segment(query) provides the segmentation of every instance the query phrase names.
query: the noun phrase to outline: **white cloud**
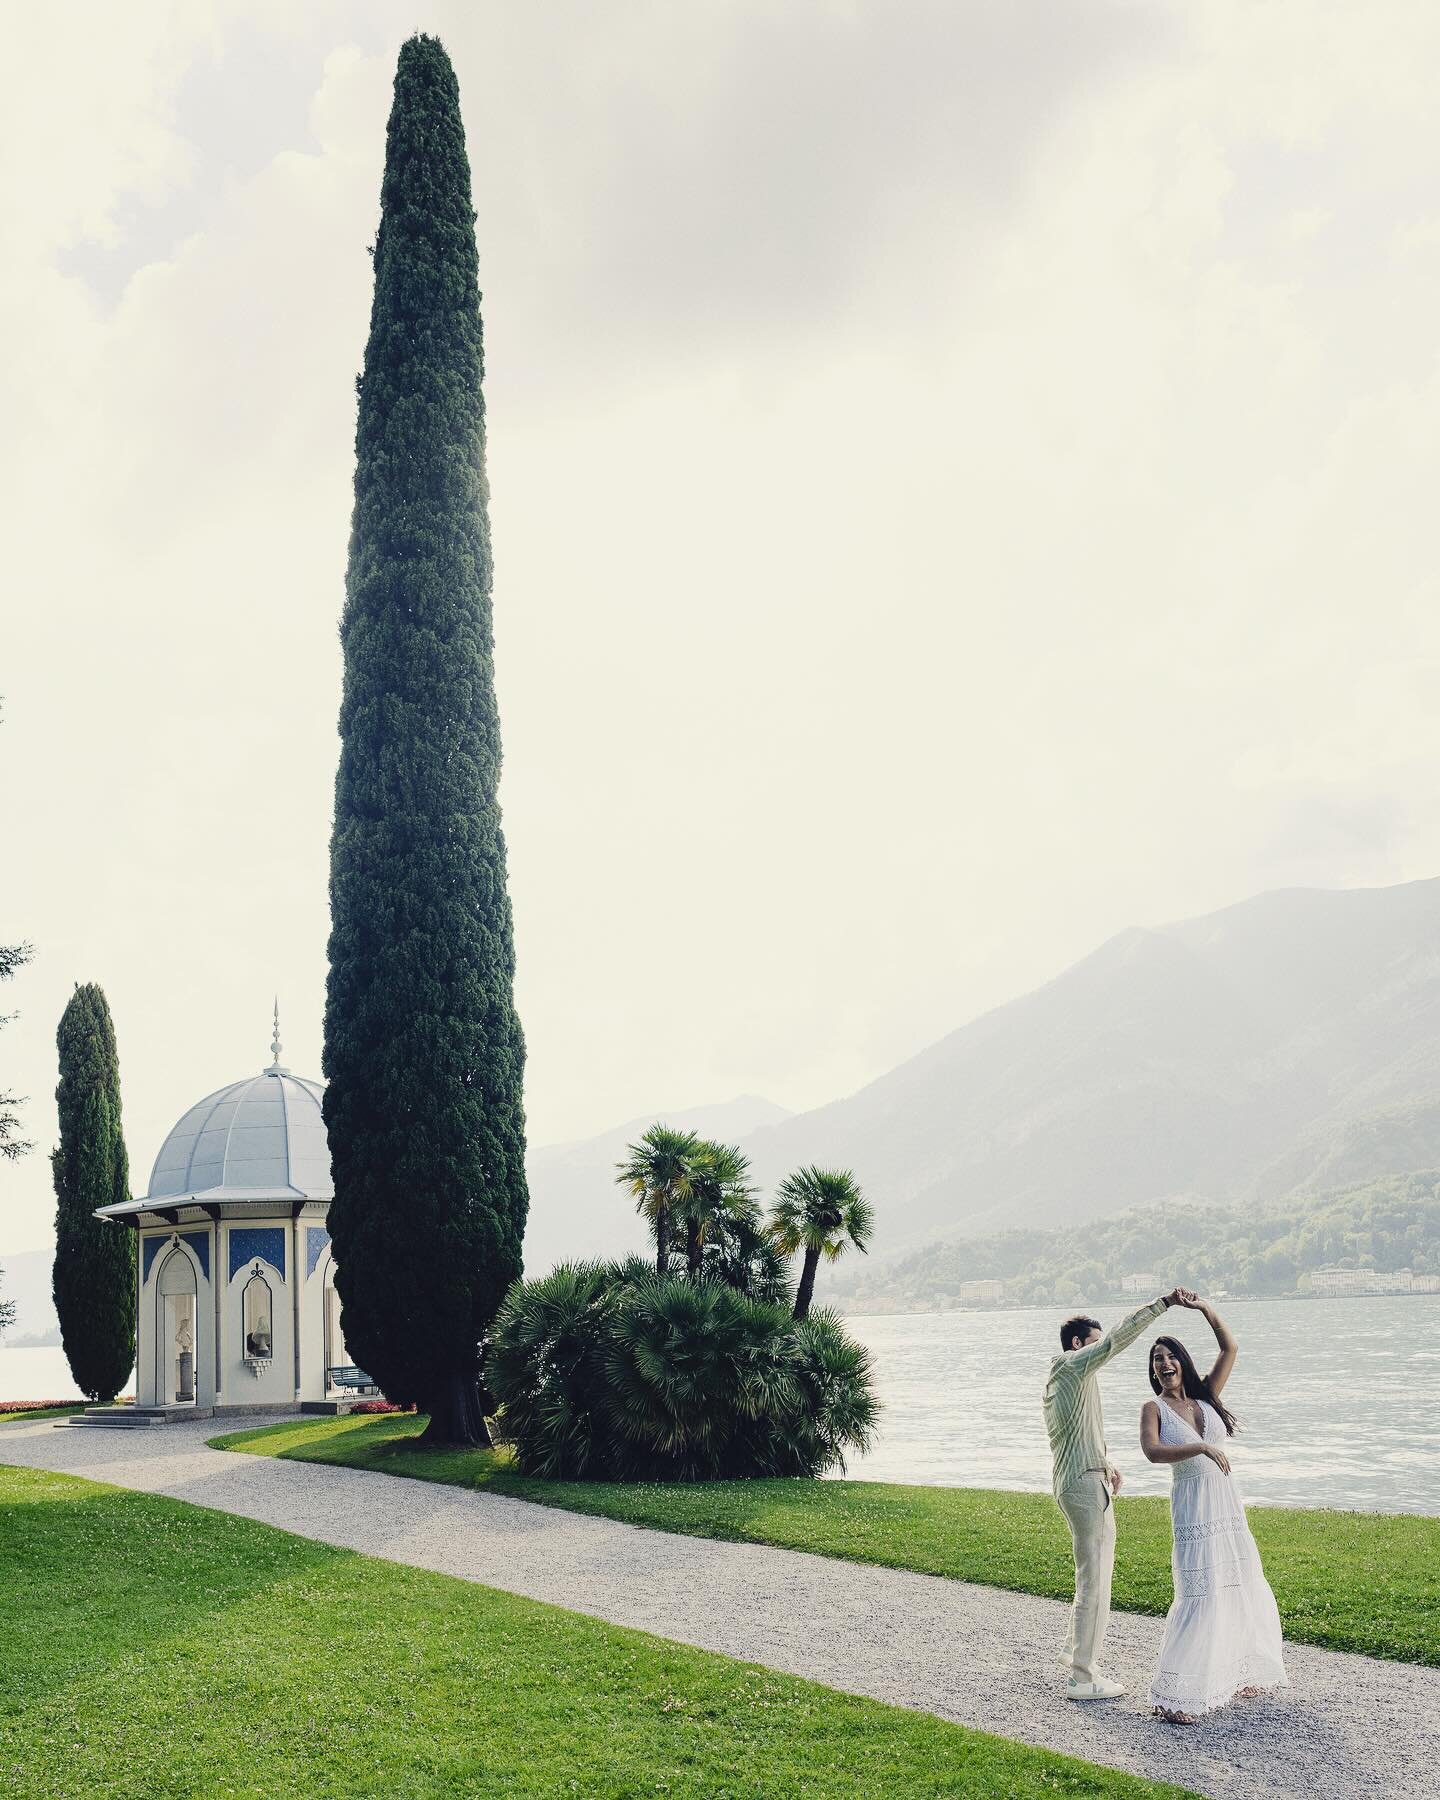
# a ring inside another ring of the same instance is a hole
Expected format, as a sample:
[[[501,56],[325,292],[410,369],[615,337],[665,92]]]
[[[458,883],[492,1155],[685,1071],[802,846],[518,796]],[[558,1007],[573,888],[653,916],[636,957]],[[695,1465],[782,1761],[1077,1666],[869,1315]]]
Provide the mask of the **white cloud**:
[[[440,8],[460,77],[481,214],[507,811],[536,1136],[570,1137],[649,1108],[760,1090],[792,1105],[824,1101],[1128,924],[1196,913],[1272,884],[1399,880],[1440,866],[1440,831],[1426,806],[1440,733],[1426,698],[1439,652],[1429,480],[1436,459],[1440,212],[1429,96],[1440,22],[1422,7],[1209,4],[1064,7],[1043,42],[1024,8],[817,8],[804,29],[767,7],[578,9],[563,31],[543,9]],[[12,841],[25,848],[4,927],[41,945],[0,1048],[46,1141],[54,1024],[72,979],[102,980],[118,1018],[136,1176],[186,1103],[261,1061],[277,986],[291,1065],[317,1073],[350,438],[397,17],[390,8],[183,8],[97,13],[81,46],[32,21],[35,82],[9,132],[10,179],[29,154],[23,258],[2,302],[18,358],[5,375],[18,615],[5,677]],[[212,85],[243,77],[257,114],[240,161],[192,121],[198,62]],[[50,1207],[41,1157],[6,1173],[4,1242],[40,1242]],[[30,149],[44,119],[63,142],[39,179]],[[86,281],[85,234],[108,245],[104,280]],[[268,115],[265,57],[288,74]],[[109,290],[138,244],[162,245]]]

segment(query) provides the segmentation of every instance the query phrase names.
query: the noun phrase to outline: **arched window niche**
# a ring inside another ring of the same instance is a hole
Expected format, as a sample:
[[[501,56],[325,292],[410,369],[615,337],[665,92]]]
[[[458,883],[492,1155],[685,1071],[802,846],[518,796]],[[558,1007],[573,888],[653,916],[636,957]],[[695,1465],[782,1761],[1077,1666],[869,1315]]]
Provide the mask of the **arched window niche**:
[[[242,1312],[244,1360],[257,1377],[273,1360],[273,1328],[274,1312],[272,1291],[257,1261],[242,1293]]]
[[[156,1346],[157,1399],[161,1405],[194,1405],[197,1338],[197,1284],[193,1264],[174,1239],[163,1263],[156,1286],[157,1325]]]

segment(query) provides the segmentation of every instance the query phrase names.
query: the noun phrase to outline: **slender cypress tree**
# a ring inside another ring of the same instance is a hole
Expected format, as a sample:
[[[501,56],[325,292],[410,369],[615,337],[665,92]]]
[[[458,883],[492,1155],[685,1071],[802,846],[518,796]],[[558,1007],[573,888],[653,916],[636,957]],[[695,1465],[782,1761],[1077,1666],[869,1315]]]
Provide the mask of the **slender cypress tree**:
[[[20,1137],[20,1116],[17,1109],[24,1099],[10,1092],[0,1092],[0,1159],[7,1161],[16,1160],[33,1149],[33,1143]],[[0,981],[8,980],[29,961],[34,948],[26,942],[12,945],[0,945]],[[10,1022],[15,1014],[2,1014],[0,1018],[0,1028]]]
[[[359,388],[355,496],[342,633],[345,666],[331,867],[332,930],[325,1024],[325,1103],[336,1193],[330,1216],[347,1349],[391,1399],[429,1412],[432,1442],[486,1443],[480,1384],[482,1339],[520,1265],[528,1198],[524,1168],[523,1039],[513,1001],[514,945],[497,788],[501,757],[495,693],[478,273],[469,170],[454,71],[439,40],[419,34],[401,47],[389,120],[369,338]]]
[[[93,1400],[112,1401],[133,1368],[136,1349],[136,1235],[124,1226],[94,1218],[95,1208],[129,1199],[128,1160],[123,1134],[117,1046],[112,1020],[102,989],[96,984],[77,985],[56,1031],[60,1076],[57,1092],[60,1143],[51,1156],[56,1197],[56,1252],[51,1283],[65,1350],[76,1385]]]

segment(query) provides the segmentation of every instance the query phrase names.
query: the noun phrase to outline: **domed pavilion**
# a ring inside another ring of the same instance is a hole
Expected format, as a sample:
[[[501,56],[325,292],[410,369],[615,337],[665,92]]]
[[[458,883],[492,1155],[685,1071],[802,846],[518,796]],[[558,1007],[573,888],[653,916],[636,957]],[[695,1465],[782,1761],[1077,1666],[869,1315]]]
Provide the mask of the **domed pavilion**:
[[[203,1097],[185,1112],[162,1143],[144,1196],[98,1209],[97,1215],[136,1230],[138,1238],[137,1408],[219,1411],[305,1407],[332,1411],[357,1382],[342,1340],[327,1217],[333,1189],[321,1083],[294,1075],[280,1064],[278,1010],[270,1067]]]

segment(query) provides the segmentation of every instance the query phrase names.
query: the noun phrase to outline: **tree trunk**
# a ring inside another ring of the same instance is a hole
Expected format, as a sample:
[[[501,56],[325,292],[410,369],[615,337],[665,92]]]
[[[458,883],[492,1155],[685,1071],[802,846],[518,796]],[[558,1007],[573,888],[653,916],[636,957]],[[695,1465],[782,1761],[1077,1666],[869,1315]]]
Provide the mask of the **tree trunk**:
[[[492,1442],[483,1414],[478,1383],[473,1376],[457,1372],[449,1378],[424,1409],[429,1412],[429,1422],[419,1442],[430,1447],[452,1446],[491,1448]]]
[[[662,1205],[657,1210],[655,1224],[657,1255],[657,1273],[663,1278],[668,1272],[670,1221],[668,1208]]]
[[[701,1273],[703,1257],[703,1244],[699,1219],[691,1218],[688,1222],[687,1247],[687,1258],[689,1275],[692,1280],[698,1279]]]
[[[820,1252],[818,1248],[807,1248],[796,1298],[793,1316],[797,1321],[807,1318],[812,1302],[814,1287]]]

